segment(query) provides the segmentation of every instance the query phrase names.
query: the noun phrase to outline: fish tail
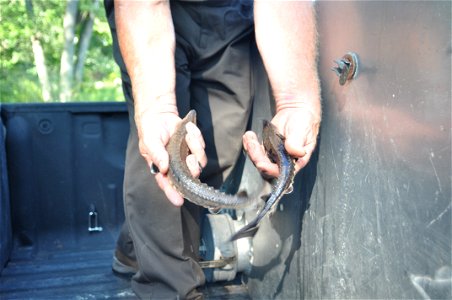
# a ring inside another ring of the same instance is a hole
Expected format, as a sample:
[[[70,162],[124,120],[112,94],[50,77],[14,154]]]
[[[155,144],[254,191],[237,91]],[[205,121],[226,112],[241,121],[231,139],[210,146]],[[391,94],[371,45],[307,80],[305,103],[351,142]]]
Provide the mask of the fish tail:
[[[248,224],[242,228],[230,237],[229,240],[230,242],[243,238],[249,237],[253,237],[256,233],[259,227],[258,226],[258,222],[253,222]]]

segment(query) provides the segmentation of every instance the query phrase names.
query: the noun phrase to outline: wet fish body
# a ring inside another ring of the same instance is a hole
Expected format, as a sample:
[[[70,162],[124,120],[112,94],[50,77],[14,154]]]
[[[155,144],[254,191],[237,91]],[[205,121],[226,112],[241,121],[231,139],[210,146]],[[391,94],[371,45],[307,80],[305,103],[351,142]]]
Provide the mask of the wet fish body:
[[[245,195],[241,194],[233,195],[229,195],[219,191],[195,178],[193,178],[186,164],[186,159],[189,153],[189,149],[185,139],[187,133],[185,125],[189,122],[196,124],[196,110],[191,110],[179,124],[171,138],[166,148],[169,155],[169,167],[168,176],[174,188],[186,199],[196,204],[204,207],[213,209],[226,208],[238,208],[246,206],[250,203],[250,199]]]
[[[257,232],[260,221],[269,213],[273,212],[283,195],[292,192],[295,172],[295,161],[287,152],[284,146],[285,138],[280,134],[275,126],[268,121],[264,121],[263,136],[263,143],[268,156],[276,162],[279,168],[280,173],[273,186],[272,191],[263,208],[256,217],[256,218],[242,228],[231,237],[230,241],[236,240],[241,238],[253,236]]]
[[[195,178],[193,178],[186,164],[186,159],[189,153],[189,149],[185,139],[187,133],[185,125],[189,122],[196,124],[196,111],[191,110],[183,120],[179,123],[166,148],[169,155],[169,167],[168,176],[173,187],[186,199],[198,205],[208,208],[216,210],[223,208],[241,208],[250,205],[254,202],[246,196],[241,194],[233,195],[229,195],[219,191]],[[263,136],[263,144],[268,156],[276,162],[279,168],[280,174],[276,179],[271,192],[263,208],[253,220],[242,228],[230,238],[231,241],[246,237],[252,236],[256,233],[259,223],[267,214],[272,212],[283,195],[292,191],[295,167],[294,160],[287,152],[284,146],[285,138],[280,134],[275,126],[268,121],[264,121]]]

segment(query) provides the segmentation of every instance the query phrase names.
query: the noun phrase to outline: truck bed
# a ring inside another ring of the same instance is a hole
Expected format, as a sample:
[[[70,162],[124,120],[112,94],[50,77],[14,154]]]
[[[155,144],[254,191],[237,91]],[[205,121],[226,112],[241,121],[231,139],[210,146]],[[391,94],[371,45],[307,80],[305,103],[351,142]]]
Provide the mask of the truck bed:
[[[318,144],[309,164],[297,176],[292,193],[283,198],[271,218],[265,218],[253,240],[252,267],[245,287],[238,282],[209,285],[205,288],[206,298],[215,299],[250,296],[259,299],[452,299],[451,223],[452,219],[451,186],[451,1],[316,1],[319,38],[319,71],[322,87],[322,122]],[[1,116],[7,130],[6,147],[7,159],[2,158],[2,129],[0,136],[0,273],[0,298],[54,298],[71,299],[132,297],[126,280],[111,276],[110,261],[118,229],[124,218],[122,210],[122,187],[123,161],[128,124],[125,104],[53,104],[42,105],[1,105]],[[275,102],[265,98],[267,80],[261,80],[256,86],[251,127],[269,118],[266,111]],[[102,232],[88,232],[88,221],[92,207],[97,213]],[[244,172],[242,182],[258,191],[255,178]],[[4,162],[8,163],[8,177],[4,176]],[[357,72],[349,73],[352,62]],[[264,66],[259,66],[256,74],[264,71]],[[348,75],[344,85],[342,73]]]
[[[0,280],[0,299],[137,299],[130,287],[130,280],[113,274],[111,270],[112,248],[106,249],[50,252],[44,253],[32,259],[12,259],[2,273]],[[238,280],[231,282],[215,283],[207,284],[202,290],[206,299],[224,299],[241,300],[250,299],[246,287]]]
[[[9,178],[9,184],[4,183],[0,211],[1,228],[0,243],[0,299],[135,299],[129,280],[112,274],[111,263],[115,242],[124,219],[122,200],[122,187],[125,151],[129,125],[125,103],[80,103],[58,104],[3,105],[1,110],[6,132],[5,146],[7,155],[8,175],[4,174],[6,170],[2,168],[2,178]],[[238,281],[210,284],[202,288],[207,299],[248,299],[247,288]]]

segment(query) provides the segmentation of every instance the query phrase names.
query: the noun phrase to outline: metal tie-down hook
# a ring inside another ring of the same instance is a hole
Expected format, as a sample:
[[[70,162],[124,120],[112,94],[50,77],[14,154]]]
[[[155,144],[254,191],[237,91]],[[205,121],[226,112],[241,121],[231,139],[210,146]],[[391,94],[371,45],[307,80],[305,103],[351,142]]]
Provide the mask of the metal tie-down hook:
[[[98,214],[97,212],[94,204],[91,204],[90,206],[88,226],[88,231],[91,232],[100,232],[104,229],[102,227],[98,226]]]

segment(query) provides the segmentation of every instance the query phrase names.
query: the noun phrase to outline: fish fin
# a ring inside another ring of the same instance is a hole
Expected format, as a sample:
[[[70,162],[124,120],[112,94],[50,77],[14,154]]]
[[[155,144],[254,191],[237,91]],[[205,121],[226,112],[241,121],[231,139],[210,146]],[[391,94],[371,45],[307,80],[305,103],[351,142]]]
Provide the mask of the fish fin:
[[[233,241],[241,238],[248,237],[253,237],[257,231],[259,224],[260,219],[258,214],[258,216],[249,223],[244,226],[240,229],[234,234],[230,237],[229,241]]]
[[[244,227],[230,237],[229,240],[231,242],[242,238],[253,237],[256,233],[259,227],[256,225],[248,228],[246,228],[247,226]]]
[[[270,209],[268,213],[267,213],[269,217],[274,216],[272,215],[276,212],[278,205],[278,203],[275,203]]]
[[[208,208],[209,213],[214,214],[218,214],[220,212],[222,208],[220,207],[210,207],[212,208]]]
[[[293,183],[289,185],[285,191],[285,194],[289,194],[293,192]]]

